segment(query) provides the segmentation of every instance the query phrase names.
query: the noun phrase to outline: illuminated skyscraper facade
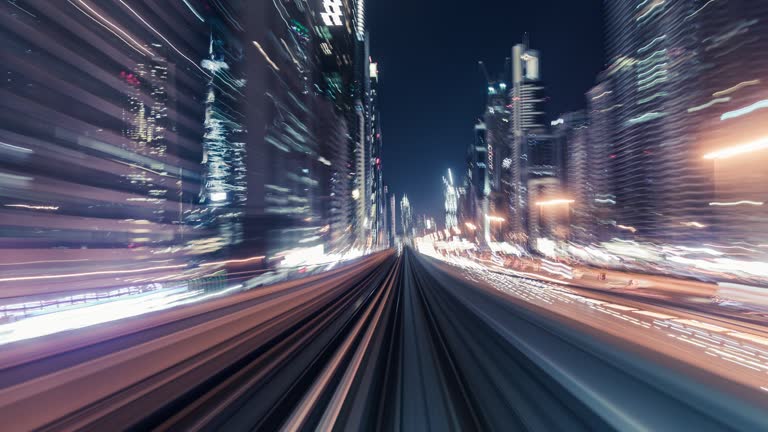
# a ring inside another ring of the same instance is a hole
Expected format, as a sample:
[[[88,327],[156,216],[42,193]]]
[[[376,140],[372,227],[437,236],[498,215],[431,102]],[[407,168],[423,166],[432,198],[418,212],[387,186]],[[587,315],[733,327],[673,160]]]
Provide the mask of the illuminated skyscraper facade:
[[[480,121],[475,124],[473,131],[473,142],[469,145],[467,150],[466,193],[465,206],[463,211],[465,222],[469,222],[483,233],[481,238],[488,241],[490,235],[489,222],[487,218],[491,188],[491,181],[488,168],[489,162],[489,156],[487,142],[487,128],[484,122]]]
[[[712,176],[713,194],[707,206],[712,216],[702,224],[711,224],[705,228],[697,228],[692,218],[683,220],[687,229],[696,232],[705,231],[712,239],[711,244],[731,246],[721,251],[743,253],[765,260],[768,255],[768,241],[768,220],[766,209],[768,202],[768,148],[727,156],[717,152],[734,148],[749,148],[768,139],[768,62],[763,53],[768,52],[768,6],[766,2],[737,1],[720,3],[697,2],[687,19],[698,26],[697,49],[698,60],[702,66],[695,85],[700,88],[685,111],[696,136],[697,148],[703,152],[695,155],[704,166],[704,171]]]
[[[512,66],[511,113],[510,121],[511,125],[510,179],[511,186],[509,225],[512,238],[519,243],[524,243],[537,233],[540,214],[535,202],[551,195],[557,195],[562,156],[544,121],[544,87],[541,80],[539,52],[529,48],[526,41],[513,47],[511,60]]]
[[[371,234],[374,245],[383,247],[388,242],[385,228],[386,222],[386,195],[384,191],[383,162],[383,144],[381,114],[378,107],[379,97],[379,71],[377,63],[370,63],[369,68],[370,90],[370,109],[371,133],[370,140],[371,152],[370,169],[372,178],[370,184],[370,206]]]
[[[644,2],[638,1],[606,2],[608,50],[610,65],[600,78],[599,83],[589,94],[594,142],[601,151],[598,164],[611,182],[596,183],[597,202],[605,206],[601,227],[613,226],[612,235],[666,243],[695,245],[740,242],[753,245],[761,243],[753,233],[764,233],[767,227],[760,205],[743,203],[761,203],[766,190],[765,170],[759,168],[767,154],[750,152],[748,157],[718,157],[716,151],[761,139],[768,135],[768,119],[761,105],[768,96],[760,84],[768,69],[762,57],[753,54],[768,50],[767,30],[768,6],[755,3],[694,0]]]
[[[230,3],[221,3],[217,6],[223,9],[221,14],[209,17],[210,37],[208,57],[200,64],[210,75],[205,102],[203,149],[204,178],[200,196],[201,210],[200,221],[218,232],[222,247],[242,242],[243,230],[242,223],[247,195],[247,183],[245,114],[246,110],[245,87],[247,81],[244,70],[245,60],[242,30],[222,16],[238,16],[237,9],[231,9]]]
[[[121,77],[125,81],[127,97],[123,115],[124,128],[123,135],[127,140],[123,148],[133,153],[161,161],[165,159],[168,149],[166,134],[169,129],[169,81],[168,63],[159,55],[136,64],[132,72],[121,72]],[[151,221],[161,223],[167,223],[166,206],[169,196],[169,185],[165,177],[133,165],[125,178],[133,186],[140,189],[143,197],[133,199],[137,201],[142,200],[153,207]]]
[[[569,239],[582,243],[589,243],[596,240],[595,234],[597,230],[595,207],[595,190],[594,186],[595,174],[600,174],[593,164],[594,158],[589,140],[588,117],[582,110],[561,115],[557,120],[552,121],[552,132],[557,141],[557,145],[562,147],[565,155],[561,178],[563,197],[555,197],[574,201],[568,205],[564,204],[562,209],[566,214],[567,218],[566,225],[561,228],[567,231],[563,234]]]
[[[458,206],[458,198],[456,186],[454,184],[453,174],[449,168],[447,177],[443,177],[444,191],[445,229],[451,229],[458,226],[458,220],[457,216]]]
[[[699,28],[694,13],[700,5],[694,0],[684,0],[675,2],[650,2],[632,1],[607,3],[608,51],[610,65],[606,73],[612,84],[610,89],[593,97],[608,97],[614,104],[613,149],[610,157],[615,199],[615,217],[618,235],[675,243],[686,242],[700,242],[703,233],[685,228],[685,221],[697,221],[704,225],[710,225],[708,204],[712,196],[712,183],[701,162],[701,145],[697,141],[692,127],[699,115],[686,111],[693,106],[701,83],[697,81],[703,67],[697,42]]]
[[[407,196],[408,195],[404,195],[400,202],[401,220],[401,225],[403,236],[404,241],[410,238],[414,235],[414,227],[412,210],[410,202]]]
[[[32,241],[37,248],[56,247],[57,259],[64,260],[71,254],[100,250],[94,257],[107,260],[114,256],[125,262],[150,251],[163,260],[195,250],[184,246],[204,231],[187,222],[187,216],[195,211],[202,178],[200,139],[203,135],[204,101],[209,75],[198,63],[207,55],[207,27],[189,9],[165,2],[153,3],[82,2],[3,3],[0,7],[0,33],[4,42],[3,83],[0,100],[0,139],[4,144],[0,156],[0,169],[5,177],[0,188],[1,218],[17,223],[12,235]],[[110,25],[123,29],[118,37]]]
[[[394,246],[396,242],[397,234],[396,211],[396,197],[394,193],[391,193],[389,199],[390,224],[390,245]]]
[[[511,59],[507,59],[507,70],[495,81],[488,80],[484,123],[486,127],[487,164],[489,188],[488,195],[488,214],[500,218],[505,219],[505,223],[496,223],[493,231],[496,242],[504,240],[510,231],[506,221],[510,219],[510,198],[513,192],[512,169],[512,156],[510,110],[511,105],[510,86],[511,79],[510,72]]]
[[[615,120],[614,114],[619,105],[613,100],[612,81],[605,72],[598,79],[599,83],[589,90],[587,97],[588,123],[587,138],[588,142],[587,149],[589,163],[588,174],[593,192],[592,194],[595,224],[593,234],[597,240],[604,241],[608,240],[612,237],[617,225],[615,213],[616,207],[616,193],[613,181],[613,159]]]
[[[268,255],[279,254],[283,251],[316,248],[340,250],[354,246],[361,249],[371,247],[381,239],[383,207],[380,144],[375,158],[373,143],[381,138],[381,127],[372,104],[375,94],[372,89],[367,37],[364,33],[363,4],[318,0],[308,9],[295,2],[272,3],[262,2],[249,6],[249,37],[251,41],[247,93],[249,102],[247,159],[249,171],[246,232],[249,242]]]

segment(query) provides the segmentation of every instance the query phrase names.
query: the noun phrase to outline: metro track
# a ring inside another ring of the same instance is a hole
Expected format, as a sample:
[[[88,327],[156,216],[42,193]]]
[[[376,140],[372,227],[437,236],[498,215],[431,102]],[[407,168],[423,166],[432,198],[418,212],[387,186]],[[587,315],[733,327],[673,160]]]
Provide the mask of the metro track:
[[[327,430],[404,431],[497,430],[510,431],[649,430],[691,428],[698,430],[761,430],[768,422],[761,414],[766,406],[764,396],[720,380],[696,381],[697,374],[674,374],[650,356],[628,348],[628,340],[613,340],[532,304],[525,304],[408,250],[401,256],[385,251],[321,274],[102,325],[7,345],[0,359],[0,415],[13,420],[4,430],[240,430],[271,431]]]

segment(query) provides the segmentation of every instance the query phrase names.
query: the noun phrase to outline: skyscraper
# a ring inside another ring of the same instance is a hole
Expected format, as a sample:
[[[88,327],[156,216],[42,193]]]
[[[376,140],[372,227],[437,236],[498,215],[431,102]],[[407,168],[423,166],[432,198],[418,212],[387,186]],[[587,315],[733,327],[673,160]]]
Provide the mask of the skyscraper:
[[[167,61],[159,53],[155,57],[137,63],[132,73],[123,72],[121,76],[125,83],[127,96],[126,105],[123,111],[124,130],[122,135],[128,140],[124,147],[128,151],[163,162],[169,149],[166,140],[166,132],[169,128],[168,108],[169,98],[169,74]],[[125,176],[126,180],[141,190],[145,202],[153,206],[151,221],[161,223],[167,223],[166,206],[169,196],[169,184],[164,176],[155,174],[137,166],[132,166],[129,174]]]
[[[701,61],[697,40],[700,29],[696,12],[702,5],[697,0],[683,0],[674,2],[606,2],[609,66],[607,73],[613,85],[601,95],[613,100],[616,107],[614,111],[613,149],[609,157],[616,198],[615,221],[621,235],[673,243],[700,242],[703,232],[686,228],[685,223],[691,220],[709,226],[708,206],[712,193],[712,180],[703,168],[701,143],[696,140],[693,127],[699,115],[686,112],[693,106],[701,84],[697,79],[705,66]]]
[[[248,119],[249,141],[247,156],[249,168],[247,212],[248,216],[248,239],[258,250],[253,252],[273,256],[289,251],[299,252],[303,249],[370,247],[371,154],[370,147],[369,67],[367,37],[360,41],[355,26],[364,22],[351,4],[332,1],[313,3],[309,9],[298,3],[250,2],[248,7],[251,20],[248,30],[251,43],[248,94],[249,106]]]
[[[466,174],[467,184],[467,192],[465,215],[477,229],[482,230],[482,239],[487,242],[490,236],[489,222],[487,217],[488,211],[488,198],[491,191],[488,164],[487,129],[484,122],[478,121],[474,127],[473,142],[468,146],[467,155],[467,170]]]
[[[211,25],[208,56],[200,65],[210,74],[205,102],[203,149],[204,178],[200,196],[203,214],[200,218],[205,225],[218,230],[222,246],[241,243],[243,234],[242,221],[247,196],[246,137],[244,114],[246,110],[245,91],[246,80],[243,68],[245,60],[242,38],[242,31],[226,20],[215,15],[208,18]],[[219,8],[228,8],[229,4],[218,4]]]
[[[192,250],[181,247],[205,230],[187,223],[187,216],[194,211],[200,190],[204,103],[208,75],[198,64],[208,50],[206,25],[185,9],[181,14],[177,5],[163,2],[150,6],[138,1],[129,8],[109,2],[84,6],[79,2],[42,2],[29,13],[12,3],[2,5],[0,15],[4,36],[4,85],[0,99],[0,140],[23,149],[2,155],[2,170],[16,180],[2,184],[1,199],[24,205],[4,208],[3,220],[24,221],[29,215],[50,218],[44,227],[18,226],[13,229],[14,237],[35,239],[37,247],[57,247],[57,257],[64,261],[73,250],[113,250],[101,256],[120,256],[124,263],[139,255],[138,250],[165,258]],[[116,38],[109,26],[125,27],[129,38]],[[166,28],[162,39],[151,28]]]
[[[487,88],[486,104],[483,118],[486,129],[487,159],[487,169],[489,186],[488,197],[487,213],[506,220],[510,220],[510,197],[513,192],[513,184],[511,172],[512,158],[510,111],[511,104],[510,87],[511,77],[510,73],[511,59],[507,58],[505,72],[494,81],[489,78],[483,65],[483,70],[486,74]],[[496,223],[493,231],[496,235],[495,241],[503,241],[509,232],[508,223],[504,223]]]
[[[584,243],[588,243],[595,240],[596,224],[594,189],[594,180],[595,168],[589,140],[588,119],[587,114],[582,110],[561,115],[559,119],[552,122],[553,133],[558,141],[557,145],[562,147],[565,157],[562,178],[562,189],[567,199],[574,201],[563,209],[566,213],[568,226],[564,228],[569,239]]]
[[[390,245],[393,246],[395,245],[397,236],[396,211],[396,197],[393,191],[390,195],[389,199],[390,221]]]
[[[557,194],[559,185],[558,175],[561,163],[558,149],[544,122],[542,104],[544,100],[540,71],[540,55],[538,51],[530,49],[526,40],[521,44],[515,45],[512,50],[511,129],[511,140],[512,146],[510,166],[511,188],[509,225],[512,232],[512,237],[520,241],[536,234],[539,215],[535,202],[548,196]]]
[[[450,169],[448,169],[448,177],[443,177],[444,189],[445,228],[449,230],[458,226],[457,213],[458,200],[456,187],[455,187],[452,173]]]
[[[687,118],[695,134],[696,146],[702,153],[690,155],[703,164],[703,171],[711,176],[713,194],[705,209],[711,212],[707,220],[697,220],[693,217],[683,218],[681,228],[697,234],[704,232],[712,240],[711,244],[729,246],[720,250],[733,253],[741,260],[744,252],[764,260],[768,257],[768,248],[755,246],[768,244],[768,220],[765,209],[768,193],[768,149],[749,151],[729,156],[728,149],[749,147],[768,140],[768,90],[765,84],[768,77],[768,64],[763,53],[768,52],[768,5],[764,2],[737,1],[709,4],[698,2],[686,19],[698,28],[696,55],[702,67],[694,82],[698,90],[686,110]],[[709,227],[700,228],[692,222],[698,222]],[[733,246],[745,247],[750,250],[733,248]]]
[[[587,94],[588,124],[588,145],[589,163],[588,174],[593,190],[593,201],[594,216],[596,225],[593,232],[597,240],[604,241],[609,240],[616,229],[616,194],[612,171],[613,165],[614,133],[615,129],[614,116],[615,110],[621,107],[613,101],[611,86],[611,80],[607,73],[602,73],[598,79],[598,83]]]
[[[414,228],[412,210],[409,199],[405,194],[402,199],[400,204],[401,216],[401,224],[403,235],[403,241],[405,242],[413,236],[413,232]]]
[[[383,167],[382,159],[383,155],[383,146],[381,116],[378,106],[379,98],[378,90],[379,82],[379,71],[377,63],[370,63],[370,88],[371,154],[370,164],[371,168],[370,201],[371,234],[373,238],[373,243],[378,246],[383,246],[387,240],[384,228],[386,217],[385,207],[386,203],[386,196],[384,192]]]

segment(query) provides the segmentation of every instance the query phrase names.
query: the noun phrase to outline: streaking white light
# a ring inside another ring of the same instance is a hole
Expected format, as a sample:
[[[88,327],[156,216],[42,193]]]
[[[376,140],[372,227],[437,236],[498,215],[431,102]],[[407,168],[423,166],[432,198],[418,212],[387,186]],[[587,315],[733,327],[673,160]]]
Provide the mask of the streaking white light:
[[[554,200],[536,202],[537,207],[538,206],[549,206],[567,204],[571,204],[575,202],[574,200],[570,199],[552,199]]]
[[[611,199],[600,199],[598,198],[594,200],[599,203],[616,204],[616,201]]]
[[[20,204],[6,204],[5,207],[20,208],[35,210],[43,210],[54,211],[59,209],[59,207],[57,206],[48,206]]]
[[[596,100],[601,98],[607,95],[612,94],[612,91],[606,91],[598,95],[593,97],[592,100]]]
[[[727,202],[712,202],[708,204],[711,206],[734,206],[745,205],[760,206],[764,205],[764,202],[741,200],[743,201]]]
[[[695,228],[704,228],[708,226],[695,221],[690,221],[692,222],[683,222],[682,225]]]
[[[724,159],[743,154],[768,149],[768,137],[749,143],[736,146],[713,152],[704,155],[703,159]],[[768,107],[768,99],[767,101],[766,107]]]
[[[768,108],[768,99],[766,99],[755,103],[737,110],[727,112],[721,115],[721,121],[739,117],[745,115],[749,114],[759,109]]]
[[[204,18],[196,11],[188,1],[189,0],[182,0],[183,2],[188,8],[201,22],[205,22]]]
[[[98,271],[77,273],[30,276],[25,276],[4,278],[0,278],[0,282],[28,281],[31,280],[41,280],[67,278],[101,275],[131,274],[151,271],[177,269],[187,267],[186,263],[178,265],[161,266],[129,270],[114,270]]]
[[[275,64],[262,47],[258,42],[254,41],[253,42],[253,43],[265,59],[275,71],[280,71],[279,67]]]
[[[690,112],[688,113],[699,111],[707,108],[717,103],[722,103],[730,101],[732,99],[729,97],[720,97],[722,98],[717,98],[712,100],[707,103],[694,107],[688,109],[687,112]]]
[[[617,228],[624,230],[629,231],[633,233],[637,232],[637,229],[633,227],[624,225],[616,225]]]

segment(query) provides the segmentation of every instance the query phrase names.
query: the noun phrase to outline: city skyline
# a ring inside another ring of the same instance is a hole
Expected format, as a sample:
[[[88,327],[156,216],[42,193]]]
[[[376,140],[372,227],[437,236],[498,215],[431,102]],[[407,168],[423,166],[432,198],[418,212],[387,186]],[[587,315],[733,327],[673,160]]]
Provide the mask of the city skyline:
[[[596,82],[598,73],[605,68],[605,34],[601,1],[594,0],[579,2],[509,2],[485,0],[466,8],[445,7],[438,0],[427,0],[415,5],[403,0],[370,3],[368,21],[372,31],[371,45],[383,74],[381,106],[385,142],[385,168],[412,173],[412,178],[393,178],[389,188],[399,195],[408,194],[416,211],[441,219],[443,203],[438,193],[442,186],[441,177],[447,168],[459,173],[463,168],[466,147],[472,142],[472,126],[484,112],[486,80],[477,62],[484,61],[492,78],[504,69],[504,59],[510,56],[513,45],[521,42],[526,32],[532,47],[542,52],[543,79],[548,89],[547,118],[555,119],[561,113],[585,108],[584,95]],[[434,23],[445,30],[435,37],[426,22]]]
[[[10,0],[0,3],[0,274],[0,409],[4,431],[54,430],[451,431],[768,431],[768,23],[768,3],[751,0],[478,0],[470,4],[430,0]]]

